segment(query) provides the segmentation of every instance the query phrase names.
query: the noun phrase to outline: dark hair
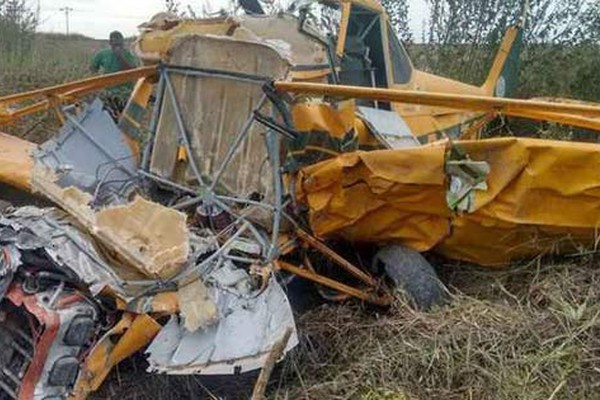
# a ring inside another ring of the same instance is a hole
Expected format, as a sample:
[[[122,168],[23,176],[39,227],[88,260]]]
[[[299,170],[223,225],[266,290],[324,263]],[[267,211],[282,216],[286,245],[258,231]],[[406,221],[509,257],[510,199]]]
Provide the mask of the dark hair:
[[[118,31],[114,31],[110,33],[109,38],[110,43],[121,44],[124,42],[124,37],[122,33]]]

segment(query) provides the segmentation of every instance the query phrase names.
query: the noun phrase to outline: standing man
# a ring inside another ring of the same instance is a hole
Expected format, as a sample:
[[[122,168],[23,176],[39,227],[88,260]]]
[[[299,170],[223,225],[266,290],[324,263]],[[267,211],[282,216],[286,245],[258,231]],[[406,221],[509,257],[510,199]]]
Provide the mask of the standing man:
[[[121,32],[117,31],[110,32],[109,40],[110,48],[104,49],[97,52],[93,58],[91,66],[91,70],[96,73],[101,72],[106,74],[113,73],[129,69],[135,68],[137,65],[136,59],[132,53],[124,47],[124,38]]]
[[[124,37],[120,31],[114,31],[110,33],[109,40],[110,48],[101,50],[95,54],[92,60],[90,68],[95,73],[102,72],[100,73],[108,74],[135,68],[137,67],[137,61],[134,55],[129,50],[125,49]],[[118,120],[118,118],[125,107],[133,87],[133,83],[128,83],[119,86],[108,88],[101,97],[104,101],[105,105],[115,120]]]

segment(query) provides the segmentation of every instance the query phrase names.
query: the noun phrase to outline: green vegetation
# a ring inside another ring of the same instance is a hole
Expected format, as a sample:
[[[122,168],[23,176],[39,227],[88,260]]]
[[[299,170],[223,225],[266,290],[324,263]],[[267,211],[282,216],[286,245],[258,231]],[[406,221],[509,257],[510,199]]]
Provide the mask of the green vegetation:
[[[0,0],[0,49],[2,49],[2,60],[10,62],[19,61],[27,55],[31,50],[37,24],[37,20],[34,13],[27,6],[24,0]]]
[[[80,35],[45,34],[36,32],[37,24],[36,13],[29,9],[25,0],[0,0],[0,96],[67,82],[90,75],[89,64],[93,53],[103,46],[102,42]],[[37,115],[17,122],[12,126],[2,128],[9,133],[16,134],[34,141],[42,141],[57,129],[57,122],[53,113],[49,113],[42,115]]]
[[[102,46],[103,42],[77,35],[66,36],[59,34],[40,34],[36,33],[32,37],[26,52],[22,53],[20,57],[3,57],[4,48],[0,49],[0,96],[63,83],[82,78],[90,75],[89,64],[94,52]],[[59,125],[54,112],[46,112],[17,121],[13,125],[1,128],[5,132],[23,137],[34,142],[42,142],[55,132]]]
[[[90,56],[98,47],[100,43],[92,39],[79,35],[72,35],[67,38],[63,35],[55,34],[40,34],[36,33],[37,24],[36,13],[29,9],[25,0],[0,0],[0,95],[58,83],[80,78],[88,74],[88,65]]]
[[[528,12],[523,12],[525,0],[427,0],[430,10],[427,23],[417,44],[409,45],[409,49],[418,68],[477,85],[484,81],[506,29],[526,15],[524,41],[520,64],[519,85],[516,93],[517,97],[528,98],[536,96],[568,97],[591,101],[600,101],[600,66],[598,55],[600,51],[600,3],[596,0],[530,0]],[[394,25],[402,38],[411,38],[406,16],[407,0],[384,0],[383,4],[393,17]]]

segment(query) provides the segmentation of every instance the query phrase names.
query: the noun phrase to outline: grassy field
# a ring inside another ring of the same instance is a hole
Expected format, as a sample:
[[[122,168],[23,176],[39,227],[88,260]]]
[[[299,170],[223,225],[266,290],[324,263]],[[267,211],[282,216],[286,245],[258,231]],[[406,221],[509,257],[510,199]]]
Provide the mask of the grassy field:
[[[433,261],[454,296],[449,306],[430,313],[415,312],[400,299],[390,310],[366,309],[356,303],[327,304],[297,316],[302,344],[276,371],[269,393],[271,399],[355,399],[374,400],[441,399],[523,399],[531,400],[600,399],[600,270],[597,257],[588,254],[556,259],[538,259],[503,270],[484,270],[473,266],[452,264],[442,260]],[[92,54],[104,43],[88,39],[41,35],[36,41],[34,52],[26,64],[0,58],[0,93],[5,94],[63,82],[88,75],[87,65]],[[118,369],[96,398],[158,399],[218,398],[221,389],[200,378],[171,378],[148,376],[141,369],[134,371]],[[31,139],[40,141],[56,127],[49,116],[39,116],[9,129]],[[252,381],[251,377],[224,381],[229,398],[248,398],[246,390]]]
[[[48,86],[65,82],[90,75],[89,64],[94,53],[106,44],[102,42],[82,36],[72,36],[67,39],[64,35],[55,34],[38,34],[35,39],[31,53],[21,57],[0,57],[0,95],[29,90],[43,86]]]
[[[93,54],[107,43],[82,36],[74,35],[68,38],[60,34],[38,34],[35,38],[31,52],[18,58],[13,55],[3,55],[0,49],[0,96],[63,83],[91,75],[89,67]],[[2,127],[3,131],[20,136],[38,143],[43,141],[55,132],[58,127],[58,122],[52,112],[47,112],[15,122],[12,126]]]

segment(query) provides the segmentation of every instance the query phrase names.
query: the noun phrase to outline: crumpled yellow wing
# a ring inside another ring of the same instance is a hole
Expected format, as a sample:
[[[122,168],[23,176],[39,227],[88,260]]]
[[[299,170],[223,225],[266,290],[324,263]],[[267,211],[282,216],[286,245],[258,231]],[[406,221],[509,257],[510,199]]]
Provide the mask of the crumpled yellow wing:
[[[298,191],[299,199],[309,207],[311,226],[316,235],[323,237],[340,237],[356,242],[399,243],[420,251],[433,250],[451,258],[487,265],[502,265],[515,260],[546,253],[575,251],[581,247],[595,245],[600,225],[600,145],[519,138],[501,138],[455,143],[474,161],[483,161],[489,164],[490,172],[486,179],[487,189],[474,191],[474,205],[468,213],[451,210],[446,201],[448,178],[446,171],[446,147],[441,145],[345,154],[302,169]]]

